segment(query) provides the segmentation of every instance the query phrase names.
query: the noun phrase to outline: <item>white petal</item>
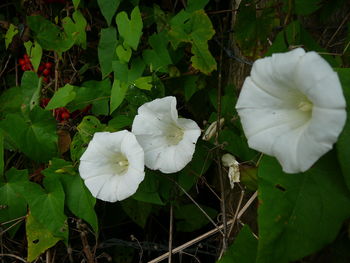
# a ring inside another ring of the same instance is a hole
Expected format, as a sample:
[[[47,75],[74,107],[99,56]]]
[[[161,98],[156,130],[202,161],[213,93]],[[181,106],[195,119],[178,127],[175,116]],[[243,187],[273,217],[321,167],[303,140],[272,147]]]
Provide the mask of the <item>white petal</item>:
[[[172,96],[162,98],[153,100],[153,101],[146,103],[143,105],[138,109],[138,114],[142,115],[143,114],[149,114],[154,115],[163,120],[171,120],[176,121],[178,117],[178,114],[176,108],[176,98]]]
[[[252,67],[251,77],[246,78],[236,106],[250,147],[276,157],[282,165],[284,171],[290,173],[305,171],[311,167],[321,156],[331,149],[343,128],[346,119],[345,102],[338,76],[323,58],[314,52],[305,53],[301,48],[282,54],[275,54],[271,57],[257,60]]]
[[[84,180],[85,184],[92,194],[95,197],[105,201],[113,202],[124,199],[135,193],[140,183],[144,178],[144,154],[134,135],[125,130],[114,133],[96,133],[82,157],[79,168],[80,175]],[[129,161],[125,164],[125,158]]]

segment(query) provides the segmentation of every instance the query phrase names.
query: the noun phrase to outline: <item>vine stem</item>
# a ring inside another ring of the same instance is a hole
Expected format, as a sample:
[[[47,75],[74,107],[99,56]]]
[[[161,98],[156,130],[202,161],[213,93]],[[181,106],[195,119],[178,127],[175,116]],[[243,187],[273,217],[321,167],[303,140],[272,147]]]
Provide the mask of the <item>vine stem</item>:
[[[222,252],[225,252],[227,248],[227,225],[226,208],[225,191],[223,174],[222,172],[220,148],[217,148],[217,155],[216,153],[217,161],[217,167],[219,176],[219,180],[221,192],[221,202],[220,200],[221,209],[223,224],[223,233]],[[224,50],[220,49],[220,53],[218,69],[218,75],[217,98],[217,115],[216,128],[215,145],[218,145],[219,143],[218,139],[219,137],[221,127],[220,123],[221,115],[221,101],[222,91],[221,93],[222,85],[222,63],[223,51]],[[222,25],[221,27],[221,33],[222,31]],[[222,38],[221,36],[221,40],[222,42]]]
[[[223,229],[223,224],[216,228],[209,231],[177,247],[172,250],[172,254],[176,254],[202,240],[207,238],[212,235],[215,234]],[[227,222],[227,225],[230,225],[241,218],[241,217],[246,211],[257,197],[257,191],[256,191],[245,204],[239,212],[236,219],[232,219]],[[157,263],[169,257],[169,252],[168,252],[148,262],[149,263]]]

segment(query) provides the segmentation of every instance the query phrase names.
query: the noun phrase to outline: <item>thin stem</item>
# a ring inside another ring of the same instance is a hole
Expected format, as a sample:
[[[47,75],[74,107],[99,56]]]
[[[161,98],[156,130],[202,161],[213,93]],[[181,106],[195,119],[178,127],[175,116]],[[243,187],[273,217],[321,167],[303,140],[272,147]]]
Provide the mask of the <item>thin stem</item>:
[[[172,261],[172,244],[173,228],[173,206],[171,203],[170,208],[170,212],[169,233],[169,245],[168,243],[169,248],[169,252],[168,263],[171,263]]]

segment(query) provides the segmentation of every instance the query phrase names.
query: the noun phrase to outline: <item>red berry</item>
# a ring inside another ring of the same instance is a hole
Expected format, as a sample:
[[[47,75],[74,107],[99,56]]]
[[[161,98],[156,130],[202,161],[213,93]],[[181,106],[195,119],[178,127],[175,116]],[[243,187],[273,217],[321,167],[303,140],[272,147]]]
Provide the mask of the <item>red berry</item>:
[[[26,65],[24,64],[25,65],[21,65],[21,67],[22,71],[26,71],[27,69]]]
[[[46,70],[45,68],[42,72],[44,76],[48,76],[50,74],[50,70],[46,68]]]
[[[43,64],[41,64],[38,69],[38,72],[42,72],[45,68]]]
[[[30,61],[29,56],[26,54],[25,53],[23,57],[26,62]]]
[[[61,118],[62,120],[66,120],[69,119],[70,115],[69,112],[65,112],[61,113]]]
[[[51,62],[47,62],[46,64],[45,62],[45,67],[48,69],[52,68],[52,64],[53,65]]]
[[[49,82],[49,78],[48,77],[44,77],[43,79],[45,83],[48,83]]]
[[[19,59],[19,64],[22,65],[23,65],[27,62],[22,58]]]
[[[40,106],[43,108],[45,108],[48,104],[50,100],[50,98],[42,98],[40,102]]]

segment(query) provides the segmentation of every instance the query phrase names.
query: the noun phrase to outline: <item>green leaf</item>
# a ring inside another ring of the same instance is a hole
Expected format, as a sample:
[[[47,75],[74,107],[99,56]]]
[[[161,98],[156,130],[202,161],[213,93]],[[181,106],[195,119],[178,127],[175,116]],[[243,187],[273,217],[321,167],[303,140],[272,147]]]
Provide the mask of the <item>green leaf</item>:
[[[295,7],[295,13],[298,15],[308,15],[314,12],[320,8],[321,6],[321,1],[319,0],[307,0],[309,1],[301,0],[296,0],[294,1]]]
[[[224,255],[217,263],[255,263],[256,261],[257,249],[258,245],[258,241],[253,235],[248,225],[244,225],[234,242],[228,249]]]
[[[130,21],[126,12],[122,12],[118,13],[116,17],[116,21],[118,28],[118,30],[121,36],[124,40],[124,44],[125,44],[131,47],[132,49],[137,50],[137,49],[142,32],[143,25],[141,15],[138,6],[136,6],[133,10],[131,14],[131,17]]]
[[[157,72],[168,72],[168,65],[172,64],[172,62],[168,49],[168,40],[164,30],[163,32],[150,36],[148,41],[152,48],[153,49],[150,49],[144,50],[143,55],[146,65],[150,65],[151,69]]]
[[[62,239],[66,242],[68,241],[68,229],[66,221],[66,217],[64,213],[64,204],[65,196],[64,191],[58,176],[55,175],[45,176],[43,183],[45,189],[43,189],[38,185],[33,185],[32,189],[28,189],[28,191],[24,193],[26,199],[28,203],[31,214],[43,227],[48,229],[53,235],[55,237]]]
[[[100,8],[101,12],[106,20],[109,27],[111,24],[112,19],[120,4],[122,0],[99,0],[97,1]]]
[[[323,156],[308,172],[297,174],[285,174],[275,158],[265,156],[260,163],[258,172],[259,180],[259,204],[258,217],[259,231],[258,262],[288,262],[297,260],[318,250],[334,240],[344,220],[350,216],[350,196],[343,179],[334,151]]]
[[[38,77],[36,73],[31,71],[25,71],[22,77],[21,83],[21,87],[20,89],[23,96],[23,100],[22,102],[25,106],[29,106],[30,110],[31,110],[37,105],[39,105],[39,101],[41,86],[41,79],[39,78]]]
[[[96,200],[85,186],[83,181],[79,175],[76,172],[72,164],[61,159],[53,159],[49,168],[45,169],[42,173],[46,176],[54,176],[59,177],[63,187],[65,194],[65,202],[70,211],[76,216],[84,220],[89,223],[92,227],[95,233],[99,232],[98,231],[98,227],[97,218],[94,208],[95,202]]]
[[[0,130],[0,181],[2,181],[2,176],[4,172],[4,136],[2,130]]]
[[[68,38],[68,39],[72,39],[74,40],[74,44],[79,45],[84,49],[86,49],[86,34],[85,29],[87,25],[87,21],[86,20],[80,11],[79,12],[78,10],[73,13],[73,17],[74,21],[69,17],[64,17],[66,18],[62,19],[62,24],[65,32]]]
[[[34,33],[34,37],[43,49],[48,50],[52,50],[61,53],[70,49],[74,44],[75,40],[71,37],[67,35],[63,32],[55,25],[46,19],[41,16],[37,15],[38,16],[27,16],[27,22],[29,27]]]
[[[23,100],[24,100],[22,92],[20,87],[15,87],[7,89],[2,93],[1,92],[0,101],[0,119],[3,119],[7,114],[12,113],[20,113]]]
[[[128,199],[121,201],[121,204],[123,209],[130,218],[137,224],[143,228],[145,227],[148,217],[150,214],[152,210],[152,204],[142,202],[129,198]]]
[[[27,170],[17,170],[14,168],[9,169],[5,175],[6,181],[0,180],[0,204],[2,208],[0,211],[0,224],[20,217],[26,215],[27,211],[27,202],[23,197],[17,189],[23,187],[28,183],[28,174]],[[19,225],[12,230],[14,234],[20,225]],[[6,228],[11,226],[7,224],[3,226]],[[9,224],[13,224],[17,222],[12,222]]]
[[[49,248],[53,247],[61,238],[54,237],[51,231],[42,224],[30,214],[29,214],[26,220],[26,232],[28,247],[28,252],[27,261],[30,262],[34,261],[37,258]]]
[[[101,30],[101,35],[98,47],[98,55],[100,66],[101,66],[102,78],[104,78],[109,75],[112,71],[112,61],[115,60],[116,56],[115,50],[118,42],[117,39],[117,33],[115,28],[113,27],[108,27],[110,28],[105,28]]]
[[[119,80],[115,80],[113,83],[111,94],[110,109],[110,111],[111,113],[117,109],[123,101],[125,97],[126,93],[128,89],[128,85],[125,83],[120,83],[120,81]]]
[[[92,113],[96,115],[109,115],[109,102],[111,90],[111,85],[110,80],[107,78],[101,81],[97,81],[93,80],[84,82],[81,87],[76,87],[75,89],[76,95],[73,101],[68,104],[67,108],[72,111],[82,109],[87,106],[92,104]]]
[[[14,36],[18,33],[18,31],[17,27],[12,24],[11,23],[5,35],[5,45],[6,49],[8,48],[12,41]]]
[[[134,84],[137,88],[145,90],[151,90],[152,86],[153,88],[152,81],[153,81],[152,76],[144,76],[146,77],[141,77],[135,80],[134,79]]]
[[[75,10],[76,8],[77,10],[80,3],[80,0],[72,0]]]
[[[188,0],[187,2],[186,11],[191,13],[200,9],[204,9],[204,8],[207,4],[210,1],[208,0]]]
[[[164,205],[164,204],[159,195],[159,182],[158,177],[155,173],[154,171],[147,170],[146,173],[145,179],[141,182],[138,188],[136,193],[131,197],[135,199],[136,200],[141,201],[146,203],[150,203],[160,205]]]
[[[105,129],[105,125],[101,124],[99,120],[96,117],[92,116],[85,116],[82,121],[77,127],[78,132],[74,135],[70,148],[71,160],[75,161],[79,160],[81,156],[87,148],[88,144],[92,138],[94,133],[97,132],[103,131]]]
[[[350,107],[349,109],[350,101],[350,68],[338,68],[334,70],[336,70],[339,76],[342,85],[344,97],[345,97],[346,103],[348,105],[347,110],[347,119],[344,127],[342,132],[339,137],[336,147],[339,161],[348,189],[350,189],[350,165],[349,161],[350,151],[349,144],[350,146]]]
[[[193,204],[188,204],[186,205],[182,205],[174,209],[174,217],[177,219],[176,224],[176,228],[178,231],[185,232],[191,232],[197,230],[206,225],[209,223],[209,220],[197,206]],[[201,204],[201,208],[207,213],[207,215],[214,219],[215,215],[216,217],[217,211],[209,207],[202,205]]]
[[[184,80],[184,88],[186,101],[189,101],[192,96],[197,90],[197,82],[199,78],[199,76],[198,75],[194,75],[192,76],[186,76],[186,78]]]
[[[132,51],[130,47],[128,46],[124,47],[124,45],[118,45],[116,49],[116,53],[120,61],[124,63],[128,63],[131,57]]]
[[[8,114],[4,120],[0,121],[0,128],[2,128],[6,139],[17,148],[33,160],[40,162],[47,162],[53,157],[57,155],[57,144],[56,123],[51,113],[42,109],[39,107],[35,107],[29,114],[28,119],[24,119],[20,114]]]
[[[234,132],[230,130],[226,129],[225,129],[220,132],[219,137],[219,142],[224,145],[224,150],[225,150],[244,161],[250,161],[252,160],[258,155],[257,152],[249,148],[248,144],[245,138],[238,135]]]
[[[130,117],[125,115],[119,115],[115,117],[108,122],[108,128],[112,130],[113,131],[118,131],[126,127],[131,126],[131,125],[133,122],[133,118]]]
[[[29,56],[34,69],[37,73],[41,60],[42,56],[42,49],[40,45],[37,41],[34,41],[34,45],[31,41],[28,41],[24,43],[24,45],[26,49],[26,51]]]
[[[76,92],[74,91],[75,87],[69,84],[66,84],[65,86],[57,90],[54,95],[49,102],[45,109],[48,110],[52,110],[57,108],[66,106],[69,102],[73,101],[76,95]]]

